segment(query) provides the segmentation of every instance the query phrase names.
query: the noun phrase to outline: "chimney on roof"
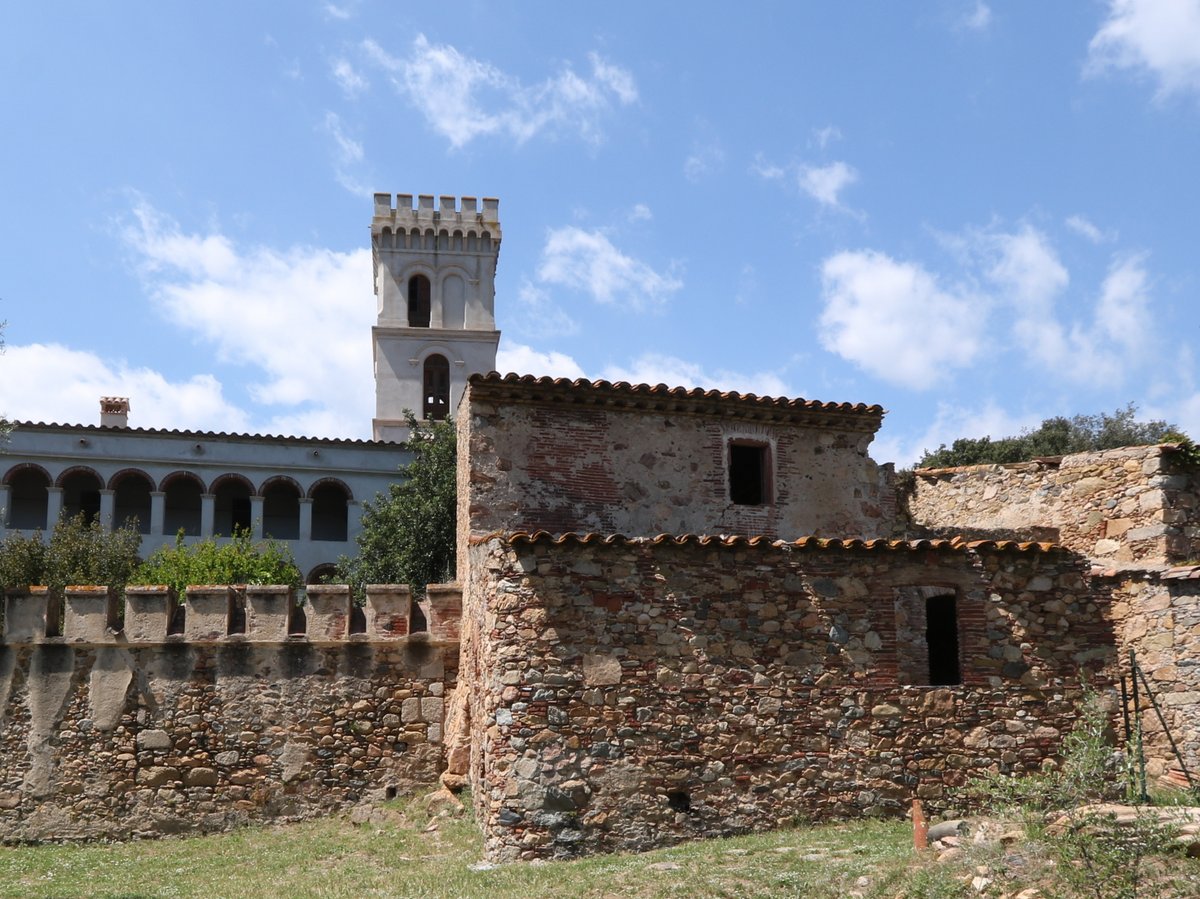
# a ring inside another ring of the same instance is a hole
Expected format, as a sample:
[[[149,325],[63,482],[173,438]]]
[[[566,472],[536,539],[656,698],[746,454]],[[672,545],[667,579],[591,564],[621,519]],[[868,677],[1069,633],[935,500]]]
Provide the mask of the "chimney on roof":
[[[100,427],[108,427],[123,428],[128,427],[128,416],[130,408],[129,399],[125,397],[100,397]]]

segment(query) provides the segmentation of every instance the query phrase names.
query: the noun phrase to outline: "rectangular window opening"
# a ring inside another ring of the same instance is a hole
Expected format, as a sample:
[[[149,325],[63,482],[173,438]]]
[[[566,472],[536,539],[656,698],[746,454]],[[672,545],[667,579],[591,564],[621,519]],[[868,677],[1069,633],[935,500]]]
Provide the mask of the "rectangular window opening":
[[[928,649],[929,684],[936,686],[962,684],[960,662],[956,595],[939,595],[928,597],[925,602],[926,624],[926,641]]]
[[[770,482],[769,473],[769,449],[767,445],[732,441],[729,445],[729,481],[730,499],[733,504],[744,505],[762,505],[768,503]]]

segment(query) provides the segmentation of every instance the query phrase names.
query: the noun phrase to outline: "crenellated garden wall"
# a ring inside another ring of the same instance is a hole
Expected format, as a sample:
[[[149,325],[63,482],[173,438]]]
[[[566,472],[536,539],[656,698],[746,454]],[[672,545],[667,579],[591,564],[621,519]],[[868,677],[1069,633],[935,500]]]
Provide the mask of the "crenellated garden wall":
[[[108,588],[68,588],[60,617],[49,592],[39,588],[7,598],[0,654],[0,833],[6,841],[147,837],[166,833],[221,830],[244,822],[306,818],[374,797],[436,783],[442,767],[443,696],[454,686],[457,666],[457,592],[451,587],[430,591],[427,633],[409,634],[411,601],[407,587],[368,587],[366,607],[356,611],[346,586],[311,587],[301,609],[287,587],[194,587],[180,603],[168,588],[128,588],[122,616]]]

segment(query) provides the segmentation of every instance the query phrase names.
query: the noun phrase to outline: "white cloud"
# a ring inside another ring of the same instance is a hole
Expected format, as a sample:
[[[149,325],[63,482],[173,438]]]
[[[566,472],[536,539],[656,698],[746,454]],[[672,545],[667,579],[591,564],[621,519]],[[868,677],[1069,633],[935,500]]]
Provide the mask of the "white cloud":
[[[353,195],[366,196],[372,193],[371,188],[352,173],[362,164],[365,156],[362,144],[345,133],[339,116],[331,111],[326,114],[322,129],[333,139],[336,150],[334,163],[335,177],[339,184]]]
[[[344,59],[336,59],[331,66],[331,73],[335,81],[347,96],[354,97],[360,94],[369,88],[369,81],[353,68],[350,62]]]
[[[586,377],[583,371],[573,358],[563,353],[555,351],[541,352],[524,345],[514,343],[504,340],[497,353],[497,370],[503,373],[531,374],[538,376],[563,377],[573,380]]]
[[[602,135],[601,120],[617,105],[630,105],[639,98],[632,73],[591,53],[591,76],[581,77],[570,67],[536,85],[523,85],[520,80],[487,63],[464,55],[451,45],[430,43],[424,35],[418,35],[407,57],[394,57],[373,40],[364,41],[363,48],[368,60],[388,72],[397,91],[417,108],[434,130],[446,137],[455,149],[481,136],[504,135],[520,144],[543,132],[572,131],[589,141],[598,141]]]
[[[824,166],[801,166],[797,174],[797,184],[804,192],[825,206],[840,207],[839,193],[858,180],[858,173],[850,166],[840,160]]]
[[[293,247],[282,251],[264,247],[239,249],[225,235],[189,235],[143,202],[134,207],[134,223],[125,230],[124,238],[135,254],[152,299],[167,317],[197,339],[214,345],[220,360],[245,365],[261,374],[250,385],[251,395],[276,422],[321,421],[324,436],[362,435],[373,413],[374,386],[370,358],[362,346],[376,310],[368,292],[371,274],[370,250],[341,253],[321,248]]]
[[[340,20],[347,20],[351,18],[353,14],[353,10],[347,5],[339,5],[332,3],[326,3],[323,7],[324,11],[329,18]]]
[[[93,353],[74,350],[58,344],[9,345],[5,359],[5,376],[0,381],[0,407],[11,420],[40,421],[53,409],[52,417],[65,424],[98,424],[100,396],[123,396],[131,398],[130,425],[144,427],[241,432],[247,429],[248,414],[224,399],[220,383],[210,374],[197,375],[183,382],[171,382],[156,371],[103,360]]]
[[[805,163],[793,163],[785,167],[767,161],[759,154],[751,167],[753,172],[765,180],[793,183],[799,190],[825,207],[847,211],[841,202],[840,195],[843,190],[858,181],[858,172],[844,161],[835,161],[825,165],[812,165]]]
[[[1148,312],[1149,296],[1142,255],[1115,260],[1092,307],[1090,316],[1085,314],[1072,323],[1063,322],[1058,306],[1071,280],[1047,235],[1027,225],[1014,233],[988,232],[974,236],[980,250],[991,261],[984,273],[1014,310],[1013,334],[1019,347],[1046,370],[1065,379],[1081,383],[1117,385],[1123,381],[1130,371],[1147,361],[1146,352],[1152,340],[1152,324]]]
[[[994,258],[987,274],[990,279],[1007,291],[1013,303],[1021,307],[1042,313],[1069,284],[1069,275],[1046,236],[1030,226],[1025,226],[1017,233],[990,233],[981,236],[981,240],[994,251]]]
[[[815,130],[814,135],[820,149],[825,149],[831,142],[842,139],[842,133],[838,127],[831,125]]]
[[[1149,308],[1148,276],[1143,265],[1145,257],[1140,255],[1115,261],[1102,285],[1101,294],[1096,307],[1096,326],[1099,333],[1114,343],[1124,346],[1129,353],[1137,354],[1147,346],[1151,337],[1152,323]]]
[[[725,154],[721,145],[714,140],[704,144],[698,143],[693,144],[692,151],[684,161],[683,169],[684,177],[695,184],[710,175],[720,172],[724,164]]]
[[[820,337],[824,347],[884,380],[922,390],[974,361],[979,351],[986,309],[982,299],[960,290],[951,291],[941,286],[935,277],[917,264],[898,261],[875,251],[841,252],[825,260],[822,270],[824,309],[820,319]]]
[[[519,287],[517,295],[519,308],[514,310],[517,330],[522,334],[544,338],[575,335],[579,329],[578,323],[564,310],[554,303],[548,292],[543,288],[525,279]]]
[[[648,205],[642,203],[638,203],[633,207],[628,216],[630,222],[648,221],[653,219],[653,215],[652,211]]]
[[[757,154],[754,161],[751,166],[751,171],[765,180],[784,180],[787,176],[787,170],[783,167],[766,161],[762,154]]]
[[[992,9],[982,0],[976,0],[972,8],[965,12],[959,23],[962,28],[975,31],[985,31],[992,22]]]
[[[697,387],[756,394],[760,396],[791,396],[792,392],[784,381],[774,372],[743,373],[720,369],[708,372],[699,364],[663,354],[647,353],[632,361],[628,366],[610,365],[605,367],[601,376],[608,381],[626,381],[633,384],[665,384],[670,387],[681,386],[691,388]]]
[[[538,282],[585,292],[600,303],[623,303],[632,308],[640,309],[661,305],[684,285],[672,266],[660,273],[644,262],[622,252],[599,230],[588,231],[574,226],[567,226],[549,232],[537,271]]]
[[[1068,217],[1065,221],[1067,227],[1094,244],[1100,244],[1114,240],[1116,235],[1110,232],[1105,232],[1084,216],[1076,214]]]
[[[1113,70],[1127,70],[1152,77],[1157,82],[1159,98],[1182,92],[1200,92],[1200,3],[1195,0],[1109,0],[1108,16],[1090,42],[1086,74],[1098,74]]]

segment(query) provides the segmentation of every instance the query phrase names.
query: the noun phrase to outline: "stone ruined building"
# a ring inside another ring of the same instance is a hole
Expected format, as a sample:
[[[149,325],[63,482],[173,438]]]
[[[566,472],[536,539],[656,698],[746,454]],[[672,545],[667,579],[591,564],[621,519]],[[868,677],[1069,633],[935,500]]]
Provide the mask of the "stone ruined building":
[[[1151,709],[1142,718],[1149,773],[1176,785],[1187,785],[1189,775],[1200,786],[1200,565],[1200,476],[1176,445],[1125,448],[1008,465],[990,465],[917,472],[913,492],[907,503],[912,519],[931,530],[1000,534],[1029,527],[1088,561],[1090,589],[1101,599],[1101,607],[1121,648],[1120,671],[1128,677],[1132,650],[1162,711],[1166,729]]]
[[[893,474],[871,462],[866,449],[882,417],[881,408],[652,387],[487,375],[471,379],[458,415],[462,644],[448,774],[468,779],[491,858],[523,859],[649,847],[691,837],[738,833],[793,821],[866,814],[902,815],[914,796],[939,809],[950,788],[983,771],[1034,772],[1054,756],[1076,716],[1085,680],[1102,689],[1109,683],[1118,655],[1106,594],[1095,585],[1087,558],[1053,543],[998,539],[896,539],[909,524],[898,508]]]
[[[380,314],[373,336],[378,377],[376,437],[392,437],[415,396],[426,418],[459,410],[459,583],[431,586],[421,617],[405,588],[375,587],[357,612],[345,587],[310,588],[302,612],[283,588],[191,588],[183,598],[155,589],[127,591],[121,622],[115,597],[96,587],[69,590],[59,636],[44,591],[7,596],[0,664],[0,827],[8,840],[139,836],[305,817],[419,788],[469,786],[490,859],[510,861],[639,848],[808,820],[860,815],[902,815],[917,796],[935,812],[948,804],[948,791],[980,771],[1030,772],[1052,762],[1077,715],[1086,684],[1107,692],[1134,647],[1157,688],[1188,765],[1200,767],[1197,569],[1184,566],[1200,538],[1200,485],[1165,446],[1011,466],[918,473],[911,491],[867,453],[884,411],[876,406],[765,398],[679,388],[505,377],[478,369],[495,349],[492,289],[499,235],[494,203],[483,208],[378,196],[372,230]],[[1171,774],[1167,743],[1146,720],[1153,771]],[[429,631],[409,633],[420,616]]]

